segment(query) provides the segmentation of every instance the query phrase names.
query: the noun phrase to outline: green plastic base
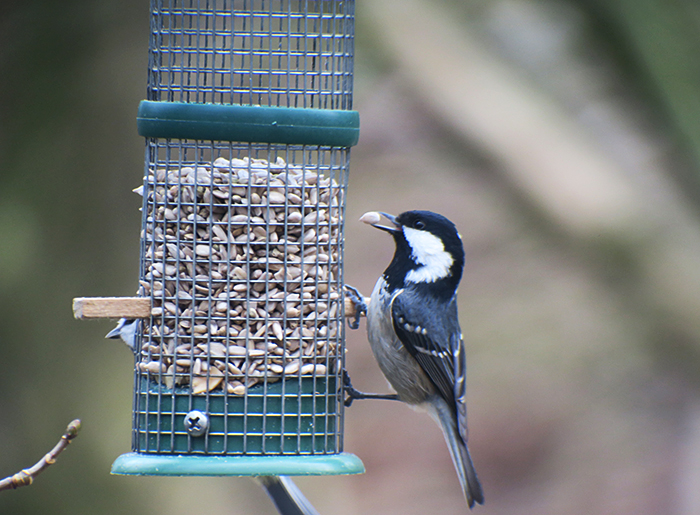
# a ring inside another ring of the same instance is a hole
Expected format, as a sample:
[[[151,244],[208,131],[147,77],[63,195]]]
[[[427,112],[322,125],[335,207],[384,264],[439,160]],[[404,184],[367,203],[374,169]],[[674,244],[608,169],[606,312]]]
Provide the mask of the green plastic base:
[[[207,456],[185,455],[165,455],[128,453],[120,456],[113,463],[111,473],[119,475],[186,476],[250,476],[273,475],[339,475],[364,473],[365,469],[361,460],[355,455],[348,453],[321,455],[278,455],[256,456]]]

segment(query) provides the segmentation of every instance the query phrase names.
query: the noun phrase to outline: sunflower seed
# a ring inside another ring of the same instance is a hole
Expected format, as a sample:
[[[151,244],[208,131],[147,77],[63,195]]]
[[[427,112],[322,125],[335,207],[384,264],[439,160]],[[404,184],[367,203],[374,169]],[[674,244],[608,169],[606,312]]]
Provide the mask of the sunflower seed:
[[[143,231],[144,271],[138,294],[152,297],[152,317],[143,326],[143,346],[137,368],[169,388],[189,385],[193,394],[202,394],[219,389],[234,395],[243,395],[265,375],[273,382],[283,375],[326,374],[326,365],[317,364],[320,359],[334,365],[336,340],[341,319],[336,316],[342,294],[336,281],[342,233],[341,207],[343,200],[340,186],[333,180],[278,159],[273,163],[262,159],[218,158],[212,162],[173,169],[151,170],[137,193],[147,192],[147,212]],[[245,377],[245,382],[234,380],[224,381],[223,375]]]

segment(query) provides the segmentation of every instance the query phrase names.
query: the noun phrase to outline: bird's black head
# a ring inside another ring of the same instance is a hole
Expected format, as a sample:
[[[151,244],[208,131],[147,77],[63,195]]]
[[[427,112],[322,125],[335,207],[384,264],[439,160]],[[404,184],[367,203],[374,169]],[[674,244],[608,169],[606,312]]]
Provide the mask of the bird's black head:
[[[383,274],[390,290],[407,286],[413,284],[421,288],[425,288],[433,295],[447,299],[453,296],[461,279],[464,263],[464,252],[461,238],[454,224],[444,216],[428,211],[407,211],[395,217],[382,213],[392,223],[392,227],[369,222],[374,226],[390,232],[394,238],[396,246],[394,258]]]

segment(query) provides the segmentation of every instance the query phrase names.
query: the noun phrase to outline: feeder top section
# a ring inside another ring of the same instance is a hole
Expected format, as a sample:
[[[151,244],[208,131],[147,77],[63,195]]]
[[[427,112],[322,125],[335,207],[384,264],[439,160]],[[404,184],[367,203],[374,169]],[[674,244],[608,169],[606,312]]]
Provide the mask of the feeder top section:
[[[149,61],[148,100],[176,102],[257,105],[352,110],[354,17],[354,2],[334,0],[303,1],[237,0],[214,0],[204,3],[197,0],[172,0],[168,2],[152,1]]]

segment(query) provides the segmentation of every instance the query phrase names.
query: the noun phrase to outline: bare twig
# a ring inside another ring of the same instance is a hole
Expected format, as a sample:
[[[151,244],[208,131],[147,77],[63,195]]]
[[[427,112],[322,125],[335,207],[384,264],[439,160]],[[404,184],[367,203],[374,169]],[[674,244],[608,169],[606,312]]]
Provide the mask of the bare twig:
[[[0,491],[8,489],[15,489],[22,486],[26,486],[31,484],[36,476],[55,462],[57,457],[70,443],[72,439],[76,436],[81,427],[81,423],[79,419],[74,419],[68,426],[61,439],[50,452],[45,455],[42,459],[29,469],[24,469],[13,475],[0,480]]]

